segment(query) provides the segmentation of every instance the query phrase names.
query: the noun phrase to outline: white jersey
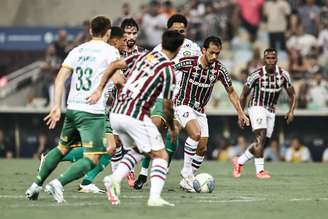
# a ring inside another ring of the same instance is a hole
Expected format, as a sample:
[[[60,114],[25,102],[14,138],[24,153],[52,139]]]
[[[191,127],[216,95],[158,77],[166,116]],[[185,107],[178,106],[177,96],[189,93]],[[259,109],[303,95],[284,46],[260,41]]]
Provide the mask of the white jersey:
[[[90,96],[93,91],[99,84],[104,71],[108,67],[110,63],[120,58],[119,51],[115,48],[111,46],[103,41],[99,40],[91,40],[75,48],[68,54],[67,58],[63,62],[62,66],[72,69],[73,71],[69,95],[67,103],[67,109],[76,110],[97,114],[101,114],[105,113],[106,92],[103,93],[99,101],[95,104],[91,105],[86,102],[86,98]],[[107,86],[104,90],[108,90]]]
[[[175,64],[179,63],[179,61],[181,58],[193,56],[200,56],[201,54],[201,50],[199,46],[194,42],[190,40],[185,38],[183,43],[178,53],[174,59],[172,60]],[[176,78],[176,86],[174,91],[174,95],[175,97],[178,92],[180,87],[180,83],[182,76],[182,72],[176,70],[175,72]],[[157,51],[163,50],[161,44],[159,44],[152,50]],[[161,93],[158,98],[163,98],[163,94]]]

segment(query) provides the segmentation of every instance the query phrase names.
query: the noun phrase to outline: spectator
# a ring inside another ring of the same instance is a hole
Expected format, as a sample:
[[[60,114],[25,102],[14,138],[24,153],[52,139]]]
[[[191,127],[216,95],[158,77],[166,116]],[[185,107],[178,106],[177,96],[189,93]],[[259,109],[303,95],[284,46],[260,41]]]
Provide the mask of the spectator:
[[[305,63],[304,58],[301,53],[300,50],[296,50],[292,49],[290,52],[289,59],[289,73],[293,80],[299,80],[303,79],[307,72],[307,67]]]
[[[272,1],[267,1],[264,6],[264,13],[267,18],[267,26],[269,37],[270,47],[272,48],[284,50],[286,49],[285,38],[285,33],[287,29],[287,18],[290,14],[291,13],[291,9],[288,3],[284,0],[270,0]]]
[[[120,26],[122,21],[127,18],[131,18],[132,17],[131,12],[131,7],[129,3],[127,2],[126,2],[122,4],[122,12],[121,16],[116,19],[113,23],[114,26]]]
[[[142,22],[142,26],[144,30],[147,41],[147,47],[152,48],[160,43],[162,34],[166,27],[167,19],[165,15],[160,13],[160,6],[161,8],[160,2],[156,0],[152,0],[150,3],[150,7],[148,12],[143,16]]]
[[[274,138],[272,138],[270,144],[266,149],[265,147],[264,153],[264,157],[265,161],[283,161],[284,159],[284,152],[283,148],[280,147],[278,139]]]
[[[324,151],[322,155],[322,162],[327,163],[328,163],[328,146]]]
[[[305,4],[298,8],[298,14],[302,24],[304,27],[304,29],[305,33],[313,35],[313,36],[317,36],[318,30],[319,30],[320,16],[320,8],[316,5],[315,4],[315,0],[305,0]]]
[[[74,40],[71,47],[72,47],[72,48],[77,46],[90,40],[91,40],[90,29],[90,22],[89,20],[85,20],[82,25],[83,26],[83,30],[79,33],[78,34]]]
[[[320,109],[327,108],[328,106],[328,83],[323,77],[322,73],[319,70],[316,74],[315,72],[314,78],[310,81],[307,96],[307,108],[312,109]]]
[[[216,140],[217,144],[217,148],[213,150],[212,154],[212,158],[216,160],[223,161],[227,161],[233,158],[234,157],[230,157],[233,155],[233,150],[231,145],[228,141],[228,139],[224,137],[220,137],[218,136]]]
[[[247,64],[247,68],[249,73],[253,73],[256,70],[262,66],[262,62],[261,53],[259,48],[254,48],[252,52],[253,52],[252,58],[251,59]]]
[[[299,138],[297,137],[296,137],[292,139],[290,147],[287,149],[285,159],[287,162],[298,163],[303,162],[307,162],[312,161],[310,152],[308,148],[302,144]]]
[[[66,57],[67,53],[67,49],[68,43],[66,37],[67,39],[67,32],[64,30],[59,30],[57,37],[57,39],[53,44],[55,48],[55,52],[57,57],[59,57],[61,63]]]
[[[13,158],[14,154],[14,147],[11,145],[10,144],[6,138],[5,139],[5,135],[3,131],[3,130],[0,129],[0,157],[5,157],[3,158],[9,159]]]
[[[37,138],[37,150],[33,156],[34,159],[40,159],[42,154],[45,154],[46,152],[49,148],[47,136],[44,134],[40,134]]]
[[[176,14],[176,9],[174,7],[172,2],[170,1],[167,1],[163,2],[163,7],[161,9],[161,13],[165,15],[167,18],[168,20],[172,15]]]
[[[229,150],[228,156],[231,161],[234,157],[238,157],[242,155],[243,153],[247,148],[249,144],[244,136],[241,135],[237,137],[237,144],[232,147],[231,150]]]

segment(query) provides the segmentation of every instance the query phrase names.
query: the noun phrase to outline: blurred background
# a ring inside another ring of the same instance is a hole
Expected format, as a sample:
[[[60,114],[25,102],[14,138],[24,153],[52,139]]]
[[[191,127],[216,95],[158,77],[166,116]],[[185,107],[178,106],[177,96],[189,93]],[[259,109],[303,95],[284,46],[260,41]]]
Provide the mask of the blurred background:
[[[188,19],[188,38],[196,42],[201,46],[204,39],[210,35],[219,35],[224,42],[220,60],[227,66],[233,79],[233,85],[239,94],[249,73],[262,65],[262,55],[265,48],[272,47],[278,50],[278,64],[290,72],[297,95],[297,106],[295,122],[287,126],[283,117],[288,110],[288,96],[282,92],[279,102],[273,139],[265,152],[265,159],[272,161],[305,162],[328,162],[328,29],[328,0],[195,0],[173,0],[169,1],[151,0],[116,1],[112,0],[48,0],[1,0],[0,17],[0,158],[36,158],[57,144],[61,123],[55,131],[49,132],[42,119],[49,109],[53,100],[53,83],[61,63],[71,49],[90,39],[88,32],[90,17],[101,14],[110,17],[114,25],[119,25],[125,17],[134,17],[141,26],[137,44],[150,49],[160,43],[160,39],[154,38],[153,31],[164,31],[167,18],[176,13],[184,14]],[[207,158],[224,162],[241,153],[255,139],[249,127],[245,130],[238,129],[236,116],[222,86],[217,83],[207,110],[210,129],[210,138]],[[183,156],[183,150],[181,146],[176,153],[176,158]],[[65,86],[69,88],[69,80]],[[61,105],[65,110],[65,102]]]

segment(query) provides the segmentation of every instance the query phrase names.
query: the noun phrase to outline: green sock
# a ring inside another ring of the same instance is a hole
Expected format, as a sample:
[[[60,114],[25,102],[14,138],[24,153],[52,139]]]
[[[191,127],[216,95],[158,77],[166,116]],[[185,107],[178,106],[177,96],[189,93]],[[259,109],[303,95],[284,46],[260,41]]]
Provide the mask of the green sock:
[[[145,157],[142,161],[142,167],[146,169],[148,169],[148,168],[150,164],[150,159],[151,161],[150,157]]]
[[[85,157],[70,165],[72,166],[69,168],[62,174],[60,176],[58,179],[61,183],[63,186],[74,180],[81,178],[83,176],[91,169],[95,166],[91,160]]]
[[[84,185],[88,185],[92,183],[94,179],[99,173],[103,171],[104,168],[106,168],[110,161],[111,157],[109,154],[103,154],[100,158],[98,164],[85,175],[81,184]]]
[[[75,162],[80,159],[84,157],[83,156],[84,151],[83,147],[76,147],[69,151],[69,153],[68,153],[63,157],[62,161],[66,161]]]
[[[56,147],[49,151],[41,162],[35,182],[40,186],[42,186],[43,183],[51,173],[57,166],[58,164],[61,160],[63,156],[59,149]]]
[[[169,132],[167,132],[165,140],[165,147],[169,157],[168,163],[168,167],[169,166],[173,157],[175,151],[177,147],[178,143],[179,136],[177,136],[176,142],[172,143],[171,142],[171,137]]]

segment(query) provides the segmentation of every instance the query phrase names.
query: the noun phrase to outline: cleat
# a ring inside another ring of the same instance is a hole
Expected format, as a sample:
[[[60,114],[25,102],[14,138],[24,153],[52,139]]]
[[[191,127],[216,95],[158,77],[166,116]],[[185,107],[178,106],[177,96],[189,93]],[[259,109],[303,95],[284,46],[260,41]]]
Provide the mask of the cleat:
[[[135,184],[135,180],[136,181],[134,172],[130,171],[132,172],[129,172],[128,176],[127,174],[128,186],[131,188],[133,188]]]
[[[141,190],[146,182],[147,182],[147,176],[140,174],[134,184],[134,189],[139,190]]]
[[[51,181],[51,182],[47,184],[45,188],[45,192],[46,192],[54,197],[53,198],[58,202],[56,203],[61,203],[65,202],[64,198],[63,193],[64,190],[62,185],[57,178]]]
[[[82,193],[106,193],[105,191],[100,189],[94,184],[91,184],[87,185],[80,185],[78,191]]]
[[[112,176],[106,176],[103,181],[104,181],[104,183],[107,193],[108,200],[110,201],[112,205],[119,205],[120,203],[119,197],[120,193],[120,184],[114,180]]]
[[[233,175],[235,178],[239,178],[241,174],[241,173],[243,170],[243,165],[240,165],[238,162],[238,157],[234,157],[236,158],[233,158],[232,162],[233,168]]]
[[[159,207],[168,206],[172,207],[176,206],[172,203],[170,203],[161,198],[150,198],[147,203],[148,206],[151,207]]]
[[[37,185],[35,182],[26,190],[25,194],[27,199],[30,200],[37,200],[40,192],[42,191],[42,186]]]
[[[195,176],[191,175],[190,176],[182,178],[182,179],[179,184],[180,185],[180,189],[181,188],[185,191],[189,192],[194,193],[196,192],[193,186],[194,177]]]
[[[271,177],[268,173],[267,171],[263,170],[261,171],[260,172],[256,174],[256,177],[259,179],[270,179]]]

